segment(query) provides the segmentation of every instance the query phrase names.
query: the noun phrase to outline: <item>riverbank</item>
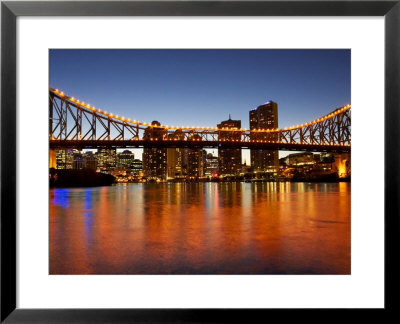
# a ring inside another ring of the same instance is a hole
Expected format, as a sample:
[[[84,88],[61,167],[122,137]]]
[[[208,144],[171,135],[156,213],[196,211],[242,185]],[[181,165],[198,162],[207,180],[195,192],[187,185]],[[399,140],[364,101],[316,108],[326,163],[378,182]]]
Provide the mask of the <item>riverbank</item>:
[[[220,179],[222,178],[200,179],[180,179],[158,180],[153,179],[149,180],[139,180],[119,181],[115,183],[193,183],[212,182],[221,183],[238,182],[253,183],[276,182],[302,182],[321,183],[325,182],[328,183],[351,182],[351,177],[343,178],[332,177],[316,178],[306,178],[288,179],[290,178],[285,179],[281,178],[273,179],[249,179],[237,178],[231,177],[233,178],[228,178]]]
[[[87,187],[106,186],[112,185],[115,181],[115,177],[111,175],[102,173],[98,173],[92,170],[87,169],[79,170],[70,170],[50,169],[50,175],[49,184],[51,189],[55,187],[60,188]]]

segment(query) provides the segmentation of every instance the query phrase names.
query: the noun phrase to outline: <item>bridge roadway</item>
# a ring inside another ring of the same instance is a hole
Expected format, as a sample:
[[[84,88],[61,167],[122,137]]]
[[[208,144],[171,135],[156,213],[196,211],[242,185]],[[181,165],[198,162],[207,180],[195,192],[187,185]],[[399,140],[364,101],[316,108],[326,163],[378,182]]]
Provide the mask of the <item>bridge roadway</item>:
[[[189,148],[193,149],[198,148],[232,148],[255,149],[277,150],[296,151],[332,152],[337,153],[345,153],[351,151],[351,146],[347,145],[329,144],[331,145],[308,144],[281,143],[271,142],[268,143],[235,141],[230,142],[226,141],[201,141],[179,140],[137,140],[133,139],[131,140],[50,140],[50,149],[65,149],[69,148],[82,149],[113,148],[148,148],[152,147],[165,148]]]

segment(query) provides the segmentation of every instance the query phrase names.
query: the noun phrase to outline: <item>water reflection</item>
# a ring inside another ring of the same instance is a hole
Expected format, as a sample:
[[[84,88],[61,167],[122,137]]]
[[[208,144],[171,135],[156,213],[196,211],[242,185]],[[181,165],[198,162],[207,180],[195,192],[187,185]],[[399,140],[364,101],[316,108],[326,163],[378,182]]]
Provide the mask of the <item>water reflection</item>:
[[[56,274],[346,274],[350,273],[350,183],[173,183],[167,184],[123,184],[110,187],[63,189],[50,190],[50,274]]]

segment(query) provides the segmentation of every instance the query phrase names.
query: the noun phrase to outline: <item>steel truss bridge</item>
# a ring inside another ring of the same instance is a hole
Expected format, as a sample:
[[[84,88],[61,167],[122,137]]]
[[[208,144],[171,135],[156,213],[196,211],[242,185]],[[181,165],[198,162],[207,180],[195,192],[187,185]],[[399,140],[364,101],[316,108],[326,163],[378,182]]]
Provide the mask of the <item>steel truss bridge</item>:
[[[49,95],[49,129],[50,149],[76,148],[80,149],[89,148],[124,148],[147,147],[161,147],[174,148],[178,147],[199,148],[212,148],[216,147],[304,151],[333,152],[341,153],[351,151],[351,106],[347,105],[339,108],[324,116],[308,123],[280,129],[244,129],[201,127],[184,127],[145,123],[118,116],[102,110],[68,96],[59,90],[50,88]]]

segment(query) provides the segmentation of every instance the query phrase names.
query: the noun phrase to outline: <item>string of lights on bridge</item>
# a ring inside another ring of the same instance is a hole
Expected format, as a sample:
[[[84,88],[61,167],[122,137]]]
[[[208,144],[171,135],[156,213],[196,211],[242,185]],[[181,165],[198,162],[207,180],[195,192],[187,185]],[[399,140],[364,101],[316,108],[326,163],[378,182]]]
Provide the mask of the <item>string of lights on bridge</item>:
[[[153,125],[149,123],[143,122],[138,121],[112,114],[97,108],[76,98],[67,96],[64,92],[58,89],[54,89],[50,88],[50,90],[64,100],[67,100],[78,106],[83,107],[91,111],[105,116],[111,118],[119,120],[122,122],[127,123],[140,125],[148,127],[153,127],[162,128],[167,130],[171,129],[192,130],[229,131],[230,132],[244,132],[251,131],[248,129],[225,128],[186,126]],[[351,105],[349,104],[337,109],[329,114],[322,117],[314,120],[310,122],[294,126],[284,128],[280,129],[279,128],[273,129],[252,129],[251,132],[257,132],[276,133],[284,131],[288,131],[313,125],[314,124],[322,122],[339,114],[346,110],[351,109]],[[275,141],[265,141],[261,140],[261,142],[268,142],[272,143]],[[232,142],[232,139],[228,140]],[[260,140],[256,140],[257,143]],[[338,144],[340,146],[344,144]]]

